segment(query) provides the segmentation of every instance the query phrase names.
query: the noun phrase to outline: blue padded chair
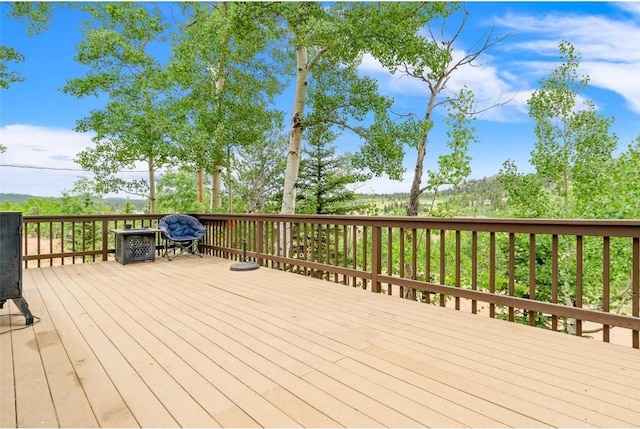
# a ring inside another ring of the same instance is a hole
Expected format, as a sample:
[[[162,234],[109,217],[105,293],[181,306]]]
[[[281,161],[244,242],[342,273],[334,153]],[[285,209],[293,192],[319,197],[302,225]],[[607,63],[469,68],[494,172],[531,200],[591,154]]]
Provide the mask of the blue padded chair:
[[[162,237],[164,241],[164,254],[170,261],[186,251],[192,254],[195,254],[202,258],[204,256],[198,252],[198,242],[204,236],[206,229],[197,219],[191,216],[183,214],[172,214],[164,217],[158,222],[158,227],[161,231]],[[173,254],[169,256],[169,249],[173,249]]]

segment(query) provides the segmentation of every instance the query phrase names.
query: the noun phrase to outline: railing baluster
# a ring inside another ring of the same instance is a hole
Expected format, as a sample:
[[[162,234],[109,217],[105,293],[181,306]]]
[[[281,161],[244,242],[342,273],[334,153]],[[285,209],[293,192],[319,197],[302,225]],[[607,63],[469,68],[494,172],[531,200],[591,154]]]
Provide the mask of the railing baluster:
[[[387,229],[387,272],[389,276],[393,275],[393,228],[389,226]],[[387,294],[392,296],[393,285],[392,283],[387,283]]]
[[[331,229],[330,224],[326,224],[325,241],[325,248],[326,246],[325,253],[326,251],[325,258],[325,263],[328,265],[332,264],[331,263],[330,258],[331,242],[330,244],[331,233]],[[325,280],[329,281],[330,279],[330,274],[329,270],[326,270],[325,275]]]
[[[490,234],[490,239],[489,272],[489,291],[491,294],[495,294],[496,282],[496,237],[495,232],[491,231]],[[490,317],[495,319],[495,306],[494,302],[489,304]]]
[[[431,229],[426,229],[425,248],[425,281],[429,283],[433,282],[432,281],[431,276]],[[431,303],[431,297],[429,291],[425,291],[424,294],[426,303]]]
[[[37,224],[37,254],[41,254],[41,244],[40,240],[41,234],[41,224],[39,221]],[[37,267],[41,267],[41,261],[39,258],[37,262]],[[74,260],[75,262],[75,258],[74,256]]]
[[[411,279],[416,280],[417,278],[417,256],[418,240],[417,229],[413,227],[412,232],[412,263],[411,261],[412,272]],[[416,301],[417,297],[417,291],[414,287],[411,291],[412,300]]]
[[[304,227],[304,260],[307,261],[309,260],[309,224],[305,222]],[[304,275],[307,276],[309,275],[309,269],[306,267],[304,267]],[[311,235],[313,241],[313,225],[313,224],[311,224]],[[311,250],[313,253],[313,242],[312,240],[311,243]]]
[[[508,296],[514,296],[515,290],[515,233],[509,233],[509,268],[508,291]],[[508,310],[509,314],[509,321],[515,321],[515,315],[513,307],[509,306]]]
[[[633,265],[632,270],[632,316],[637,318],[640,317],[640,238],[638,237],[633,238],[632,251],[633,255],[632,260]],[[640,330],[632,330],[632,346],[638,350],[640,347]]]
[[[339,244],[338,225],[334,225],[334,244],[333,261],[333,265],[335,266],[339,266]],[[339,276],[337,272],[335,272],[334,275],[334,282],[337,283],[339,282]]]
[[[557,305],[558,301],[558,273],[559,269],[558,265],[559,251],[559,240],[557,234],[552,234],[552,276],[551,283],[552,289],[552,303]],[[558,331],[558,315],[552,315],[552,330]]]
[[[352,228],[352,269],[356,270],[357,268],[357,226],[353,225]],[[356,277],[355,275],[351,277],[352,283],[352,287],[356,287]]]
[[[461,262],[461,231],[456,229],[455,234],[455,287],[460,288],[461,286],[461,272],[460,268]],[[455,300],[455,309],[459,311],[460,309],[460,297],[456,295]]]
[[[49,253],[53,254],[54,253],[53,240],[53,222],[49,222]],[[50,258],[50,266],[54,265],[53,264],[53,258]]]
[[[342,225],[342,237],[343,251],[342,266],[347,269],[348,265],[348,225],[344,224],[346,225]],[[342,281],[343,285],[348,285],[348,277],[345,273],[342,276]]]
[[[471,290],[477,290],[477,279],[478,263],[477,258],[478,236],[477,231],[472,231],[471,253],[471,270],[472,268],[471,277]],[[472,302],[472,314],[477,314],[477,300],[473,299]]]
[[[603,239],[603,271],[602,275],[603,287],[603,293],[602,297],[603,301],[603,311],[608,313],[610,310],[610,237],[605,236]],[[604,323],[603,328],[603,342],[610,342],[610,326]]]
[[[368,229],[370,229],[366,226],[363,226],[363,264],[362,271],[367,272],[367,271],[368,265],[367,267],[368,261],[367,257],[368,255]],[[363,285],[363,289],[367,290],[367,280],[366,278],[362,278]]]
[[[81,241],[82,245],[81,248],[83,252],[86,250],[86,222],[82,222],[81,237]],[[83,253],[82,258],[83,263],[87,262],[86,261],[86,257]]]
[[[440,268],[439,279],[440,285],[446,285],[446,253],[445,249],[446,239],[446,233],[444,229],[440,229]],[[446,306],[446,298],[445,294],[441,293],[439,299],[441,308]]]
[[[576,238],[576,286],[575,307],[582,308],[583,304],[583,237],[579,234]],[[582,336],[582,320],[577,318],[576,323],[576,336]]]
[[[529,253],[529,299],[534,300],[536,299],[536,234],[530,234]],[[536,311],[529,311],[529,326],[536,326]]]
[[[372,255],[372,275],[371,290],[376,293],[380,293],[381,285],[380,281],[378,279],[378,275],[381,274],[382,260],[381,262],[382,256],[381,245],[382,241],[381,236],[381,227],[375,226],[370,229],[372,229],[372,243],[371,247]]]
[[[405,258],[405,236],[406,232],[404,228],[400,228],[400,234],[399,241],[400,239],[399,248],[399,274],[400,278],[405,278],[405,264],[404,260]],[[401,285],[399,288],[399,293],[401,298],[405,298],[405,288]]]

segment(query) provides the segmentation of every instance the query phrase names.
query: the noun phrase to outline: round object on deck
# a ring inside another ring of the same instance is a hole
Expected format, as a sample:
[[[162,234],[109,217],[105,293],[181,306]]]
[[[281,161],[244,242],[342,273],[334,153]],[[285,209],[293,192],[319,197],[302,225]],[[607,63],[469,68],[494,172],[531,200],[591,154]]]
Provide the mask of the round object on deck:
[[[255,262],[239,262],[231,265],[230,270],[233,271],[246,271],[255,270],[259,268],[259,265]]]

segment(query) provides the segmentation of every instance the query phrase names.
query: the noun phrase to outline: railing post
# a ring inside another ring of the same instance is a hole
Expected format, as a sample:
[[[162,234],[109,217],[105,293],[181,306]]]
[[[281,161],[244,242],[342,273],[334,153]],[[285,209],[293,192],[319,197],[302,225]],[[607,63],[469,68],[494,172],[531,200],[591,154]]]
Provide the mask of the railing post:
[[[633,265],[632,270],[632,316],[637,318],[640,317],[640,238],[634,237],[632,243],[632,261]],[[632,346],[636,349],[640,349],[640,330],[632,330]]]
[[[382,257],[381,252],[382,243],[381,236],[381,226],[372,226],[372,244],[371,248],[372,256],[372,263],[371,267],[372,273],[372,292],[380,293],[381,289],[381,284],[378,279],[378,275],[381,274],[382,261],[381,260]]]
[[[107,219],[103,219],[102,222],[102,261],[107,261],[108,259],[108,246],[109,230],[108,226],[109,220]]]
[[[256,261],[258,265],[263,266],[263,260],[261,257],[264,247],[264,222],[260,219],[256,224]]]

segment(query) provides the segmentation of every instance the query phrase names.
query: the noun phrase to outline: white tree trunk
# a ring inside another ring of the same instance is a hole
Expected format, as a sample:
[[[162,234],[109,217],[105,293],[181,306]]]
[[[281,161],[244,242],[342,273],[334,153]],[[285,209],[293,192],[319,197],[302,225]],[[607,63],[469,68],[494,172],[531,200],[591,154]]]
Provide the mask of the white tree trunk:
[[[303,116],[307,86],[308,68],[308,57],[306,48],[299,48],[297,51],[297,68],[295,92],[291,123],[291,127],[286,167],[281,214],[295,214],[296,191],[301,154],[301,145],[303,129],[301,121]]]
[[[210,207],[212,212],[216,209],[220,209],[222,206],[222,195],[221,191],[223,166],[218,165],[214,167],[214,172],[211,185],[211,196]],[[215,82],[215,93],[217,97],[224,87],[225,79],[220,70],[220,63],[216,66],[209,66],[209,70],[213,77],[218,73],[218,77]],[[218,5],[226,10],[227,6],[225,2],[223,2]]]

